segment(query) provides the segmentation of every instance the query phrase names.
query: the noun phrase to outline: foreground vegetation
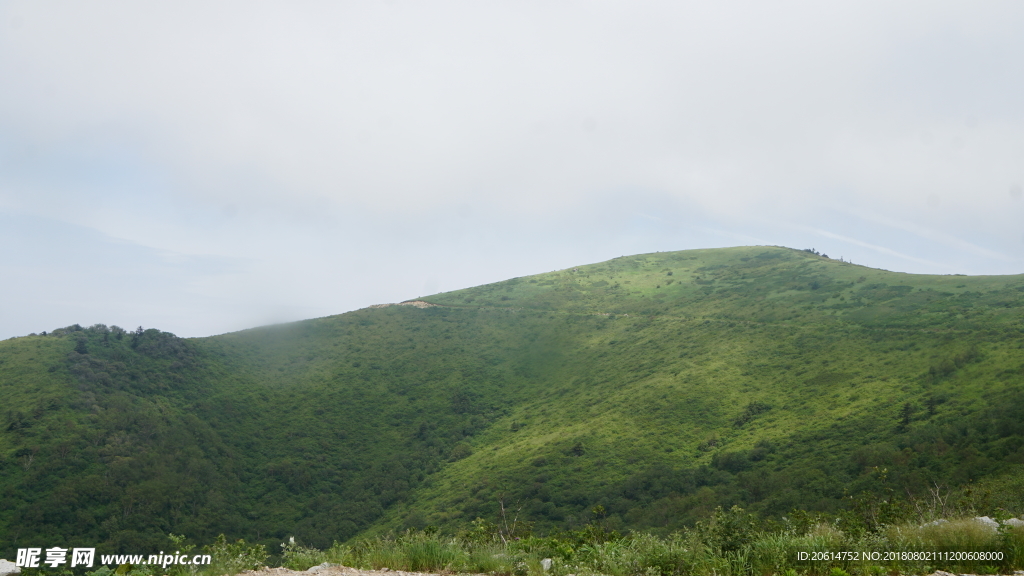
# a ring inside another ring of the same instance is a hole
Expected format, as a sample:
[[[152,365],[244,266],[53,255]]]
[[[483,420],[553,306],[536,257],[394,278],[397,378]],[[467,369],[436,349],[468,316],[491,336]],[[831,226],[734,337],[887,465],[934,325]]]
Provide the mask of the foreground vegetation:
[[[283,565],[299,571],[325,562],[368,569],[386,568],[409,571],[490,573],[521,576],[549,574],[555,576],[600,574],[616,576],[759,576],[803,574],[831,576],[901,574],[928,574],[937,570],[982,574],[1007,574],[1024,566],[1024,528],[1016,527],[993,531],[971,518],[934,526],[890,525],[878,531],[841,531],[832,523],[819,522],[808,525],[790,521],[781,525],[765,525],[736,507],[726,512],[719,509],[696,526],[662,537],[643,532],[621,535],[592,524],[584,529],[543,537],[531,536],[504,538],[477,529],[457,536],[442,536],[434,532],[406,532],[399,536],[358,540],[351,545],[337,544],[323,551],[291,544],[284,545]],[[933,553],[980,551],[1003,560],[994,561],[919,559],[922,552]],[[801,561],[801,554],[840,553],[844,551],[857,553],[820,561]],[[870,558],[868,552],[879,552],[879,557]]]
[[[1024,277],[924,276],[873,270],[798,250],[752,247],[640,255],[423,298],[432,307],[392,306],[202,339],[183,339],[155,330],[73,326],[0,343],[0,558],[23,546],[95,546],[105,554],[163,550],[167,533],[186,534],[204,544],[223,534],[274,550],[290,536],[313,548],[434,526],[455,535],[477,517],[496,519],[503,506],[529,519],[536,535],[570,534],[597,523],[609,532],[645,534],[664,544],[737,504],[761,521],[781,522],[796,508],[837,518],[855,509],[851,496],[869,495],[864,502],[888,502],[893,494],[921,498],[935,485],[972,487],[981,509],[1019,516],[1024,498]],[[845,538],[862,537],[840,525]]]
[[[386,569],[417,572],[480,573],[510,576],[567,576],[571,575],[648,576],[877,576],[901,574],[929,574],[939,570],[957,573],[1010,574],[1024,566],[1024,525],[1004,524],[998,528],[970,516],[938,521],[921,522],[947,505],[937,492],[928,510],[895,500],[889,513],[906,517],[891,524],[876,524],[874,516],[849,513],[836,517],[798,512],[777,522],[760,520],[737,507],[728,510],[716,509],[709,518],[662,538],[644,531],[624,534],[609,530],[599,521],[577,530],[560,532],[541,537],[531,534],[529,525],[503,518],[497,524],[479,518],[457,535],[442,535],[436,528],[358,539],[321,550],[290,540],[280,545],[280,554],[270,558],[264,545],[249,545],[242,541],[228,543],[223,537],[201,550],[212,555],[215,563],[198,569],[178,566],[165,570],[144,566],[123,565],[115,572],[129,576],[219,576],[258,568],[268,563],[302,571],[325,563],[375,570]],[[188,553],[195,549],[181,537],[171,535],[172,547]],[[115,571],[105,566],[85,576],[109,576]],[[34,570],[25,576],[46,576],[46,570]],[[960,493],[959,504],[971,500]],[[815,558],[825,552],[827,559]]]

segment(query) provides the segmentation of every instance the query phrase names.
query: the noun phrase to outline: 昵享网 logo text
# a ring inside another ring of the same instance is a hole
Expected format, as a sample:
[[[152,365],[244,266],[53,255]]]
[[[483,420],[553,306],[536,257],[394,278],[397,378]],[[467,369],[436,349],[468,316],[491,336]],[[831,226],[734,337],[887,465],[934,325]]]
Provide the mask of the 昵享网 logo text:
[[[16,563],[17,567],[34,568],[45,567],[56,568],[62,566],[92,568],[97,562],[96,548],[62,548],[58,547],[40,548],[21,548],[17,550]],[[99,565],[119,566],[124,564],[160,566],[164,568],[175,565],[211,565],[211,555],[192,555],[179,553],[165,554],[162,550],[159,554],[141,555],[99,555]]]

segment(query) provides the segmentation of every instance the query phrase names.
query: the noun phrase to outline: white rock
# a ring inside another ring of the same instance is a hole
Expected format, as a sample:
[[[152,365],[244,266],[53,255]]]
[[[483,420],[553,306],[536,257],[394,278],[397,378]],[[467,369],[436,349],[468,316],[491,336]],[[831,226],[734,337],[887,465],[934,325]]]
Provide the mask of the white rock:
[[[550,558],[546,558],[541,560],[541,565],[544,571],[546,571],[550,570],[552,563],[552,559]]]
[[[1024,520],[1017,518],[1011,518],[1002,522],[1006,526],[1017,527],[1024,526]]]
[[[0,576],[5,576],[12,575],[20,573],[20,568],[13,562],[4,559],[0,559]]]
[[[991,518],[986,516],[972,518],[974,521],[979,523],[985,526],[994,532],[997,532],[999,527],[999,523]]]

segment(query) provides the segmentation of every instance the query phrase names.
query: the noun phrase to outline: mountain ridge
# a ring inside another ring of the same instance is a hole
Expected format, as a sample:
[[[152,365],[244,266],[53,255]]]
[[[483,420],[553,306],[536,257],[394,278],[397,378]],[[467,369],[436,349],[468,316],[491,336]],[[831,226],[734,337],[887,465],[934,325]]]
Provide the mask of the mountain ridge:
[[[636,255],[315,319],[203,338],[183,339],[155,330],[129,332],[97,325],[0,342],[0,397],[5,412],[0,435],[0,532],[13,542],[46,537],[54,544],[88,537],[109,547],[144,546],[173,531],[203,540],[220,532],[272,544],[292,534],[320,547],[362,534],[435,525],[455,532],[478,516],[495,519],[501,504],[521,506],[523,517],[541,531],[580,526],[600,504],[610,528],[664,531],[694,522],[718,506],[740,505],[770,517],[797,508],[826,511],[846,508],[849,495],[921,490],[931,481],[958,487],[981,477],[1002,499],[1021,492],[1012,474],[1024,460],[1023,395],[1024,276],[932,276],[887,272],[779,247],[741,247]]]

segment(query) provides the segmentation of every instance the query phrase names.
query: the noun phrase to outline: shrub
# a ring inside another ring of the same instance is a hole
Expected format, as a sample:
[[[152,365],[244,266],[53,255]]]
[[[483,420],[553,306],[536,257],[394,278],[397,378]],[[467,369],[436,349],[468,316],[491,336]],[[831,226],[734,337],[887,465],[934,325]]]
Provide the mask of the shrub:
[[[203,548],[204,552],[211,555],[211,565],[203,570],[216,574],[235,574],[247,570],[254,570],[264,566],[268,555],[266,548],[261,544],[249,545],[242,539],[229,543],[222,533],[216,539],[214,543]]]

